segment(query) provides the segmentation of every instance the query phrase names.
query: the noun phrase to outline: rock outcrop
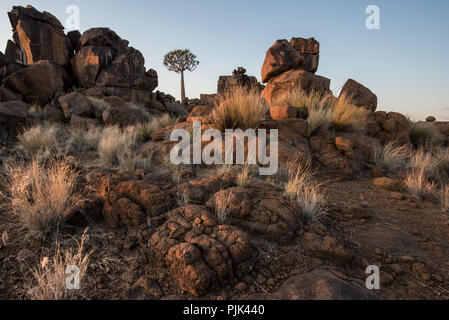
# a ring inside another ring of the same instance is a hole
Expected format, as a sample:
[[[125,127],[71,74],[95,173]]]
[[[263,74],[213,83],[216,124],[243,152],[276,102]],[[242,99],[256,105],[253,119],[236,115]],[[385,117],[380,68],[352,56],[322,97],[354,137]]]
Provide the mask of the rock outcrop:
[[[290,42],[286,40],[278,40],[268,49],[262,69],[262,83],[268,83],[262,94],[266,101],[270,104],[278,97],[283,95],[294,88],[300,88],[308,93],[313,90],[322,94],[330,93],[330,80],[314,74],[317,71],[319,62],[319,43],[313,38],[308,39],[298,38],[292,38]]]
[[[48,12],[40,12],[31,6],[24,7],[16,6],[8,14],[13,30],[13,37],[15,44],[19,47],[22,54],[19,58],[23,64],[31,65],[41,60],[52,60],[62,66],[69,67],[72,50],[72,45],[70,40],[64,33],[64,28],[58,19]]]
[[[262,91],[263,87],[258,81],[256,77],[246,75],[246,71],[243,67],[239,67],[233,71],[232,76],[220,76],[218,81],[218,85],[217,92],[220,97],[234,91],[238,87],[246,88],[248,90],[253,90]]]
[[[377,107],[377,96],[373,93],[367,88],[353,79],[349,79],[345,84],[340,94],[339,99],[347,99],[348,101],[356,106],[372,111],[376,111]]]

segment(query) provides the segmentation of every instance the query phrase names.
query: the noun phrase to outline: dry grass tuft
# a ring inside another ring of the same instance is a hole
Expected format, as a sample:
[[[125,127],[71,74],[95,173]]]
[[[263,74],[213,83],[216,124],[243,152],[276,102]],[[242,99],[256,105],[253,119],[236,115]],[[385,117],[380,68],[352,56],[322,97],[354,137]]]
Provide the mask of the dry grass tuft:
[[[287,104],[296,108],[297,108],[297,116],[306,120],[309,116],[309,110],[329,109],[331,105],[331,100],[329,95],[323,96],[317,91],[313,90],[309,93],[306,92],[299,87],[297,87],[282,96],[275,99],[273,103],[276,105],[282,105]]]
[[[58,242],[55,255],[50,260],[47,256],[43,258],[39,267],[32,270],[34,280],[32,284],[27,287],[27,297],[32,300],[74,300],[83,298],[82,293],[83,280],[87,271],[89,263],[90,253],[84,253],[85,237],[85,233],[81,236],[81,240],[76,249],[66,250],[62,253]],[[76,267],[79,271],[79,283],[80,289],[71,289],[67,288],[67,279],[71,273],[66,274],[66,271],[70,271],[69,267]]]
[[[213,112],[213,123],[216,129],[223,131],[227,129],[236,129],[238,128],[243,130],[250,129],[257,129],[262,121],[265,117],[268,111],[268,107],[258,91],[253,90],[249,91],[244,88],[238,88],[230,93],[220,97],[219,105]]]
[[[100,136],[98,150],[100,160],[104,165],[113,166],[119,165],[121,159],[132,157],[132,149],[136,142],[136,135],[134,127],[130,127],[123,129],[115,126],[113,127],[108,127],[103,129]]]
[[[8,192],[10,195],[12,213],[17,216],[21,225],[31,231],[48,232],[54,229],[62,223],[79,201],[80,196],[75,189],[77,174],[68,164],[62,161],[53,161],[46,166],[38,163],[38,161],[34,160],[29,164],[9,164],[7,168],[8,176]]]
[[[284,188],[285,189],[284,193],[288,200],[297,202],[302,209],[303,218],[308,221],[314,221],[320,217],[321,215],[325,213],[325,209],[323,205],[324,201],[324,197],[320,189],[321,186],[316,183],[313,178],[313,173],[311,169],[311,162],[307,160],[301,160],[287,165],[289,173],[288,176],[288,180]]]
[[[237,186],[244,187],[248,186],[252,181],[255,173],[255,165],[243,164],[239,172],[236,177],[236,182]]]
[[[432,123],[426,123],[411,123],[411,130],[410,137],[412,142],[416,148],[424,147],[427,150],[431,150],[441,146],[445,139],[436,126]]]
[[[350,103],[350,100],[346,97],[338,99],[333,108],[333,125],[336,129],[340,129],[344,128],[349,127],[357,131],[361,132],[365,130],[366,122],[367,111],[354,105]]]
[[[410,155],[409,149],[405,146],[399,146],[394,143],[395,142],[391,142],[383,146],[376,150],[375,157],[377,166],[383,168],[387,170],[392,171],[405,167],[406,161]]]
[[[87,96],[89,97],[87,97],[93,107],[95,116],[95,117],[100,120],[104,119],[102,117],[103,112],[111,107],[110,104],[103,100],[98,98]]]
[[[405,178],[404,182],[406,187],[412,196],[418,199],[426,200],[431,201],[436,201],[436,193],[437,191],[435,183],[431,182],[427,179],[426,175],[423,169],[416,169],[410,171]]]
[[[34,155],[41,151],[48,149],[53,148],[57,145],[57,141],[58,127],[53,124],[49,124],[41,125],[43,124],[38,124],[26,130],[18,136],[19,149],[20,148],[31,155]]]
[[[135,126],[136,136],[137,140],[143,142],[150,140],[152,134],[158,130],[158,129],[165,128],[173,124],[174,120],[168,113],[164,115],[159,117],[155,117],[150,121],[143,123],[139,123]]]

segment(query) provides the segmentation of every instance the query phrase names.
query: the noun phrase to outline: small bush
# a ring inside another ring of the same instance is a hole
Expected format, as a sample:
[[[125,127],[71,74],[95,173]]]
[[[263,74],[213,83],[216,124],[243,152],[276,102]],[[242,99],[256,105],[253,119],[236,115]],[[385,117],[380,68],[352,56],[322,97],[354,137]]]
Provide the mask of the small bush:
[[[367,111],[354,105],[350,103],[349,99],[345,97],[338,99],[333,108],[333,125],[336,129],[340,129],[348,127],[360,132],[364,131],[366,124],[366,119]]]
[[[154,117],[151,121],[143,123],[139,123],[135,126],[136,136],[137,140],[143,142],[150,140],[152,134],[158,130],[158,129],[165,128],[173,124],[174,122],[173,117],[172,119],[168,113],[164,115],[159,117]]]
[[[121,155],[118,157],[119,163],[119,170],[126,171],[131,171],[140,170],[148,171],[151,169],[152,165],[152,158],[151,156],[147,157],[139,156],[141,155],[133,156],[129,154],[123,154],[125,155]]]
[[[7,169],[9,181],[8,186],[8,191],[10,195],[12,212],[18,217],[19,221],[26,229],[45,233],[52,230],[64,221],[64,220],[75,206],[80,198],[80,196],[75,189],[77,174],[67,163],[60,161],[54,161],[46,166],[40,164],[35,159],[29,164],[9,164]]]
[[[54,125],[43,125],[39,124],[32,127],[26,130],[18,136],[19,147],[31,155],[34,155],[43,150],[53,148],[57,145],[57,141],[58,127]]]
[[[213,123],[216,129],[223,131],[227,129],[240,129],[244,130],[251,129],[257,129],[268,112],[268,108],[260,93],[254,90],[249,91],[244,88],[239,87],[230,93],[220,97],[219,105],[213,112]]]
[[[324,201],[324,197],[321,192],[320,187],[314,180],[310,161],[306,160],[302,160],[288,165],[289,171],[289,177],[287,182],[285,185],[285,196],[291,201],[296,201],[302,210],[303,218],[308,221],[314,221],[323,214],[324,214],[325,210],[323,206]]]
[[[436,201],[436,185],[428,180],[425,173],[423,169],[414,169],[409,172],[405,178],[404,182],[406,187],[412,196],[418,199],[426,200],[431,201]]]
[[[253,165],[245,164],[244,164],[241,169],[239,173],[237,174],[236,181],[237,185],[241,187],[246,187],[252,181],[254,174],[255,169]]]
[[[308,93],[298,87],[290,91],[284,95],[275,99],[273,104],[280,105],[287,104],[297,108],[297,116],[306,120],[309,116],[309,110],[318,109],[326,109],[330,108],[332,100],[328,94],[324,96],[318,92],[314,90]]]
[[[323,130],[328,130],[331,126],[334,118],[333,109],[321,106],[320,107],[309,109],[309,115],[307,120],[308,124],[308,131],[309,135],[312,135],[318,131]]]
[[[101,129],[99,128],[92,129],[86,130],[79,128],[69,128],[69,135],[65,143],[65,153],[69,155],[78,156],[85,154],[92,154],[98,151],[97,150],[101,134]]]
[[[411,130],[410,137],[413,144],[416,148],[422,147],[428,150],[430,150],[442,145],[445,139],[436,126],[432,123],[426,123],[411,123]]]
[[[408,167],[414,170],[422,171],[426,177],[434,179],[438,179],[439,169],[439,162],[437,158],[430,152],[425,151],[422,147],[420,149],[412,153],[409,158],[408,163]]]
[[[109,108],[110,108],[110,104],[103,100],[98,98],[87,96],[89,97],[87,97],[93,107],[94,110],[95,118],[102,121],[103,117],[102,119],[103,112]]]
[[[409,149],[405,146],[397,146],[395,143],[391,142],[381,147],[379,147],[375,154],[376,165],[381,168],[383,168],[387,170],[392,171],[405,167],[406,161],[409,157],[410,153]]]
[[[33,282],[27,287],[27,296],[32,300],[72,300],[81,299],[83,281],[88,268],[90,257],[90,253],[84,253],[85,237],[84,233],[77,249],[71,249],[67,250],[62,253],[58,242],[56,252],[52,259],[44,256],[39,267],[32,270]],[[68,275],[66,273],[68,267],[73,266],[79,268],[79,272],[80,290],[72,290],[68,289],[66,283]]]
[[[133,146],[135,145],[136,139],[135,129],[131,127],[123,129],[114,126],[112,127],[104,128],[101,133],[98,150],[100,159],[103,164],[112,166],[119,165],[121,158],[131,157]]]

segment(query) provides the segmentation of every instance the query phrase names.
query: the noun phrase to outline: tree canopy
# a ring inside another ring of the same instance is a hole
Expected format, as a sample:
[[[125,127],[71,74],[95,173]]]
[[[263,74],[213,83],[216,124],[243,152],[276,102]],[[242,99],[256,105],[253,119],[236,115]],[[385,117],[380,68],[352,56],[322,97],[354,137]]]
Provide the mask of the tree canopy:
[[[189,49],[183,50],[175,50],[170,52],[165,55],[164,60],[164,65],[169,69],[167,70],[173,71],[177,73],[182,73],[187,70],[190,71],[194,71],[197,67],[199,63],[196,56],[192,53],[191,53]]]

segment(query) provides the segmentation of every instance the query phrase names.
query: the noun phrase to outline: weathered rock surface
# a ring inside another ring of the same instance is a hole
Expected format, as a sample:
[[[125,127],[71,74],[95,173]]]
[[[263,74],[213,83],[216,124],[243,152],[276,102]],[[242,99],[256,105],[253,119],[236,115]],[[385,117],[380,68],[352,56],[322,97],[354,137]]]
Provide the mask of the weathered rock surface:
[[[6,87],[23,95],[24,99],[28,102],[33,103],[42,103],[61,96],[66,88],[72,83],[66,72],[61,66],[53,61],[47,60],[42,60],[30,66],[7,77],[4,81]]]
[[[84,117],[88,117],[93,115],[93,107],[89,100],[82,93],[75,92],[59,97],[59,102],[65,115],[68,120],[74,115]]]
[[[298,68],[303,65],[304,59],[297,50],[295,50],[291,44],[286,40],[277,40],[268,50],[263,65],[261,74],[263,83],[267,83],[271,79],[276,76],[284,72],[289,70]]]
[[[30,65],[42,60],[52,60],[62,66],[69,66],[70,60],[70,55],[71,41],[63,32],[64,28],[57,18],[47,12],[42,13],[30,6],[25,7],[15,6],[8,14],[14,33],[13,37],[15,41],[22,49],[24,54],[21,61],[22,63]]]
[[[209,289],[218,284],[224,284],[233,277],[234,271],[243,269],[246,261],[250,256],[250,243],[247,234],[238,228],[230,226],[219,225],[215,217],[205,207],[194,205],[189,205],[177,209],[164,215],[165,221],[156,231],[150,239],[149,244],[157,260],[164,266],[168,267],[172,277],[179,285],[182,290],[196,296],[203,294]]]
[[[22,101],[9,101],[7,102],[0,102],[0,136],[8,135],[9,136],[15,136],[18,132],[18,130],[23,128],[26,123],[28,108],[27,104]]]
[[[233,71],[232,76],[219,76],[217,92],[219,96],[226,95],[232,92],[237,88],[244,88],[248,90],[253,90],[260,91],[264,88],[258,81],[256,77],[246,75],[246,71],[243,67],[239,67]]]
[[[243,188],[239,187],[231,188],[219,191],[208,201],[207,206],[216,212],[228,224],[238,226],[248,232],[275,242],[286,243],[293,239],[300,228],[302,216],[300,208],[289,202],[274,192],[270,192],[269,186],[251,186],[251,188]]]
[[[300,275],[289,278],[278,290],[270,295],[263,297],[270,300],[365,300],[374,299],[367,289],[355,284],[343,280],[337,277],[332,273],[326,270],[317,269],[305,274]]]
[[[267,102],[271,104],[276,98],[284,95],[295,88],[300,88],[306,92],[315,91],[322,94],[330,93],[330,79],[302,70],[296,69],[298,70],[290,70],[272,78],[263,91],[262,95]]]
[[[339,99],[347,99],[353,104],[359,107],[364,108],[371,111],[376,111],[377,107],[377,96],[373,93],[367,88],[361,84],[355,81],[356,80],[349,79],[345,84],[340,94]]]
[[[104,124],[108,126],[116,126],[125,127],[134,125],[138,123],[143,123],[146,119],[144,114],[141,109],[133,108],[125,105],[123,106],[118,106],[109,108],[103,112],[102,117]]]

